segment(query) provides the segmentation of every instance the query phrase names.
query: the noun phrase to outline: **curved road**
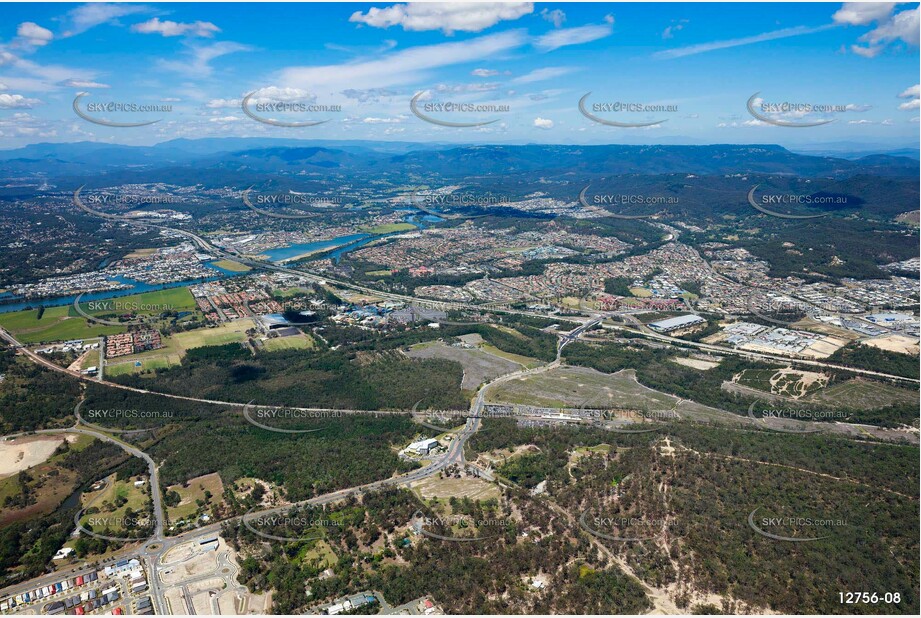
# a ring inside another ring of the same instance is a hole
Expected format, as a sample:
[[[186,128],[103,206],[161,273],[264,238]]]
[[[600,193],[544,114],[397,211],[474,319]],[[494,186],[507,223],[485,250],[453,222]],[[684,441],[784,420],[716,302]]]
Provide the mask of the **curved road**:
[[[465,442],[478,431],[486,390],[493,385],[534,373],[544,372],[560,365],[563,347],[611,315],[606,313],[593,315],[571,332],[560,335],[556,360],[546,365],[503,375],[481,386],[471,404],[470,414],[463,429],[457,433],[444,456],[426,466],[402,475],[336,491],[296,503],[255,512],[249,515],[264,515],[282,512],[301,505],[324,505],[358,494],[390,486],[406,485],[433,475],[453,464],[463,464]],[[131,455],[144,459],[149,469],[152,501],[156,523],[154,532],[140,553],[150,568],[150,590],[161,613],[166,607],[157,571],[159,561],[168,549],[193,537],[216,533],[227,521],[238,521],[239,517],[186,532],[170,538],[164,538],[165,518],[156,463],[146,453],[108,434],[79,426],[65,429],[53,429],[17,434],[6,438],[35,434],[79,433],[116,444]],[[338,286],[385,298],[447,309],[469,309],[479,311],[495,309],[496,305],[471,305],[460,303],[449,303],[378,291],[348,282],[335,280],[315,273],[293,269],[247,258],[218,249],[194,233],[164,226],[147,221],[126,219],[90,209],[79,198],[81,188],[74,192],[74,202],[81,209],[94,216],[178,233],[189,238],[207,252],[254,267],[292,274],[316,281],[326,281]],[[0,337],[38,364],[76,378],[144,394],[158,395],[175,399],[243,408],[244,403],[222,401],[161,393],[94,379],[56,365],[23,346],[7,331],[0,329]],[[790,359],[679,340],[645,330],[637,330],[614,326],[618,330],[624,330],[676,345],[690,346],[719,353],[790,362]],[[796,360],[796,362],[816,366],[822,366],[874,376],[917,383],[918,380],[872,371],[849,368],[816,361]],[[504,310],[509,313],[542,317],[546,316],[529,312]],[[356,414],[375,414],[375,411],[349,411]],[[308,408],[291,408],[301,410],[315,410]],[[406,412],[390,412],[398,414],[410,414]]]

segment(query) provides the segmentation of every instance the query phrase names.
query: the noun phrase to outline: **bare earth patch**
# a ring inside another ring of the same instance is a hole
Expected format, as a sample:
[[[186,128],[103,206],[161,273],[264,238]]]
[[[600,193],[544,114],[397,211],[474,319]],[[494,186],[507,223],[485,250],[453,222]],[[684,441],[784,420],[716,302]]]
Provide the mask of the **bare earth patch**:
[[[475,477],[457,478],[444,478],[430,477],[410,486],[415,490],[418,491],[421,497],[426,500],[431,498],[442,499],[447,499],[452,497],[461,498],[467,497],[473,500],[486,500],[492,498],[499,499],[500,491],[496,485]]]
[[[47,460],[66,438],[58,436],[30,436],[8,441],[0,441],[0,478],[11,476]]]
[[[481,384],[496,377],[519,370],[520,366],[515,362],[499,357],[476,348],[453,346],[440,342],[430,345],[426,345],[411,349],[407,355],[413,358],[437,358],[455,361],[463,366],[464,372],[461,389],[474,390]]]
[[[709,361],[684,357],[675,357],[671,359],[674,363],[701,370],[709,370],[719,366],[719,362]]]
[[[879,348],[888,351],[906,354],[915,355],[919,354],[919,340],[902,335],[890,335],[861,341],[862,344]]]

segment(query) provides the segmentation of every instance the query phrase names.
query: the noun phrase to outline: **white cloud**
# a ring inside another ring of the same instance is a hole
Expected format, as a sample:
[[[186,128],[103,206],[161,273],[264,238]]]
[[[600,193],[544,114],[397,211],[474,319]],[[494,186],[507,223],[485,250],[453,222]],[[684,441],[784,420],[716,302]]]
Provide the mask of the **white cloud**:
[[[31,99],[18,94],[12,94],[0,93],[0,109],[29,109],[42,102],[36,99]]]
[[[850,112],[864,112],[872,109],[872,105],[862,104],[855,104],[851,103],[845,105],[845,111]]]
[[[68,79],[60,82],[60,85],[64,87],[79,88],[109,88],[110,86],[106,84],[90,80]]]
[[[539,117],[536,117],[533,122],[533,126],[540,129],[548,130],[554,127],[554,123],[552,120]]]
[[[0,117],[0,137],[22,137],[34,139],[35,138],[51,138],[57,136],[57,132],[48,121],[39,119],[26,112],[17,112],[9,116]]]
[[[4,83],[0,82],[0,91],[9,89],[8,88],[8,86]]]
[[[858,45],[851,45],[851,51],[854,53],[863,57],[870,58],[876,57],[883,49],[883,46],[869,47],[862,47]]]
[[[819,32],[835,27],[834,23],[822,26],[814,27],[797,26],[764,33],[747,37],[698,44],[661,51],[653,54],[653,58],[668,59],[682,57],[702,53],[774,40]]]
[[[921,8],[917,7],[895,13],[896,3],[861,3],[849,2],[833,15],[833,21],[837,24],[843,24],[853,26],[864,26],[876,23],[875,28],[859,37],[859,41],[864,45],[852,45],[851,49],[855,54],[869,58],[877,56],[890,44],[900,41],[912,46],[918,46],[921,35]]]
[[[880,24],[877,28],[861,37],[861,40],[872,44],[886,44],[900,40],[910,45],[918,46],[919,42],[921,26],[921,7],[897,13],[889,20]]]
[[[881,2],[845,2],[842,6],[832,17],[835,23],[851,25],[867,25],[878,20],[888,18],[897,3]]]
[[[136,4],[122,4],[88,3],[68,12],[65,21],[67,28],[63,33],[64,38],[79,34],[104,23],[117,24],[120,17],[141,13],[149,12],[149,8],[145,6]]]
[[[371,60],[319,66],[289,67],[280,72],[278,80],[293,87],[316,89],[330,88],[334,90],[382,88],[416,82],[425,77],[428,71],[446,66],[476,61],[492,57],[499,53],[522,46],[526,39],[521,31],[513,30],[463,41],[416,47],[384,55],[380,55]]]
[[[57,65],[42,65],[31,61],[0,48],[0,66],[6,67],[7,73],[3,75],[4,82],[11,88],[28,91],[49,91],[59,89],[64,81],[71,79],[86,80],[91,80],[95,78],[96,72]]]
[[[491,82],[492,83],[482,83],[460,84],[453,85],[439,84],[435,86],[435,91],[439,93],[459,93],[482,92],[488,92],[497,90],[500,86],[500,84]]]
[[[728,128],[751,127],[765,127],[772,126],[770,124],[757,119],[752,119],[740,122],[734,120],[730,122],[721,122],[717,124],[717,128]],[[655,126],[661,126],[660,124]]]
[[[224,116],[220,117],[214,117],[209,119],[210,122],[226,123],[239,121],[241,118],[234,116]]]
[[[13,44],[31,48],[44,46],[53,40],[54,36],[51,31],[33,22],[22,22],[17,29],[17,39]]]
[[[211,76],[213,70],[209,62],[219,57],[233,53],[253,50],[251,46],[228,41],[224,41],[202,46],[189,46],[189,56],[183,59],[175,61],[161,60],[160,66],[165,69],[199,78]]]
[[[316,96],[310,92],[298,88],[269,86],[254,91],[251,101],[255,103],[284,102],[291,102],[316,103]]]
[[[470,72],[472,76],[481,77],[490,77],[495,76],[499,74],[499,70],[494,70],[481,68],[477,68]]]
[[[875,124],[875,123],[869,120],[865,119],[862,119],[858,120],[854,120],[848,121],[848,124],[853,125],[864,125]]]
[[[349,21],[379,28],[387,28],[397,25],[408,31],[421,31],[440,30],[449,35],[456,31],[479,32],[504,20],[515,20],[534,11],[533,2],[470,2],[424,3],[411,2],[406,4],[397,4],[384,8],[370,7],[366,13],[357,11],[351,15]]]
[[[404,119],[401,117],[367,117],[363,118],[361,122],[365,124],[398,124],[402,123]]]
[[[574,69],[570,67],[544,67],[532,71],[527,74],[518,77],[511,80],[512,83],[518,84],[531,83],[559,77],[572,72]]]
[[[226,99],[221,98],[217,99],[210,99],[205,105],[206,108],[212,109],[235,108],[239,108],[241,105],[241,99]]]
[[[683,29],[690,20],[684,19],[678,21],[673,23],[665,28],[662,34],[662,39],[670,39],[674,38],[675,33]]]
[[[167,20],[161,22],[156,16],[153,19],[131,26],[132,31],[144,34],[159,34],[165,37],[184,36],[212,37],[215,33],[220,32],[220,28],[211,22],[197,21],[190,23],[181,23]]]
[[[588,43],[608,36],[612,34],[613,30],[611,23],[604,25],[589,25],[572,28],[556,30],[535,38],[534,45],[544,51],[551,51],[566,46]]]
[[[921,84],[919,84],[908,88],[898,95],[899,98],[905,98],[910,100],[900,104],[899,107],[900,110],[906,110],[919,109],[921,106]]]
[[[396,95],[396,92],[381,88],[361,89],[350,89],[342,90],[341,94],[347,98],[355,100],[360,103],[375,102],[379,102],[383,99],[387,99]]]
[[[566,15],[562,10],[558,9],[551,10],[544,8],[540,14],[543,19],[553,24],[556,28],[560,28],[566,20]]]

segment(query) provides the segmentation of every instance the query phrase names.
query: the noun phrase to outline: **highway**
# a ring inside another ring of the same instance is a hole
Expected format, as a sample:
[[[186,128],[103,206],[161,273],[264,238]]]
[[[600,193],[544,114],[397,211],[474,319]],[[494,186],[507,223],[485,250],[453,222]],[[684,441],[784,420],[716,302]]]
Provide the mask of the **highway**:
[[[503,303],[488,303],[480,305],[435,300],[410,296],[377,290],[348,281],[337,279],[307,270],[292,268],[266,261],[252,259],[234,252],[225,251],[211,244],[198,234],[185,230],[161,225],[147,220],[130,218],[104,213],[88,207],[80,198],[82,186],[74,192],[74,202],[77,207],[89,214],[100,218],[172,232],[182,235],[191,240],[207,253],[219,257],[235,261],[257,269],[271,270],[305,278],[316,283],[328,283],[338,287],[360,292],[377,297],[414,304],[420,306],[446,310],[459,309],[482,311],[497,310],[503,307]],[[501,309],[506,312],[537,317],[545,317],[540,314],[506,309]]]
[[[325,282],[340,287],[382,298],[433,308],[478,311],[499,311],[511,314],[543,318],[549,317],[543,314],[506,308],[501,303],[491,303],[480,305],[462,303],[438,301],[376,290],[347,281],[332,278],[306,270],[295,269],[260,260],[255,260],[217,248],[195,233],[142,220],[137,220],[100,212],[86,206],[80,198],[81,187],[74,192],[74,204],[88,214],[110,220],[151,227],[180,234],[192,240],[205,252],[242,263],[253,268],[272,270],[306,278],[315,282]],[[876,371],[853,368],[806,359],[793,359],[784,356],[742,351],[732,348],[686,341],[654,333],[644,328],[640,333],[647,337],[674,344],[688,345],[713,352],[762,360],[780,361],[786,363],[795,362],[817,367],[822,367],[919,385],[921,380],[903,377]],[[616,312],[594,313],[583,326],[574,330],[577,335],[606,318],[616,314]],[[573,339],[563,339],[558,345],[558,359],[564,346]],[[567,320],[580,320],[575,315]]]
[[[821,361],[735,349],[716,345],[690,341],[653,332],[631,316],[609,312],[605,317],[620,316],[635,324],[635,328],[622,327],[615,324],[602,324],[603,328],[631,333],[680,347],[691,347],[722,355],[733,355],[754,360],[764,360],[786,364],[796,364],[847,372],[916,385],[920,383],[919,379],[906,377],[870,370],[843,366]]]
[[[464,426],[455,436],[444,455],[422,467],[402,475],[332,492],[293,504],[247,514],[252,517],[284,512],[298,505],[325,505],[367,492],[388,487],[406,485],[430,477],[451,466],[465,463],[464,449],[467,441],[479,430],[487,391],[493,385],[547,371],[560,366],[564,347],[598,325],[660,341],[673,346],[691,347],[718,354],[827,368],[880,378],[917,384],[919,380],[874,371],[844,367],[828,363],[739,350],[684,340],[653,332],[639,324],[635,329],[602,323],[616,313],[597,313],[581,318],[585,322],[569,332],[560,334],[555,361],[533,369],[525,369],[498,377],[480,387],[471,402],[470,413]],[[148,466],[155,523],[154,534],[139,548],[130,546],[117,555],[141,555],[150,573],[150,591],[158,613],[164,613],[166,606],[157,570],[163,555],[175,545],[200,536],[217,534],[225,521],[239,521],[239,517],[179,534],[173,537],[165,537],[166,518],[164,513],[157,466],[149,455],[113,436],[81,424],[78,415],[78,424],[71,428],[40,430],[28,434],[53,434],[78,433],[116,444],[130,455],[143,458]],[[257,268],[286,273],[383,298],[436,308],[481,311],[499,310],[499,304],[477,305],[436,301],[375,290],[346,281],[339,281],[319,274],[252,259],[219,249],[194,233],[145,221],[128,219],[95,211],[86,206],[80,198],[80,188],[74,194],[74,203],[89,214],[106,219],[150,227],[180,234],[190,239],[205,252]],[[0,337],[28,358],[46,368],[66,374],[77,379],[100,383],[112,388],[194,402],[241,408],[248,404],[161,393],[94,379],[59,366],[26,348],[9,332],[0,328]],[[412,414],[399,411],[334,410],[338,412],[353,414]],[[1,591],[5,593],[20,591],[34,587],[38,579]],[[546,314],[502,309],[506,313],[546,318]],[[327,409],[288,407],[293,410],[316,411],[332,411]],[[40,581],[62,576],[70,569],[55,575],[43,576]]]
[[[469,415],[463,429],[456,433],[445,454],[425,466],[401,475],[335,491],[296,503],[249,513],[248,518],[283,513],[297,506],[319,506],[337,502],[352,496],[388,487],[403,486],[428,478],[453,465],[462,465],[465,461],[464,449],[468,440],[479,430],[487,391],[492,385],[545,371],[560,363],[556,362],[532,369],[525,369],[498,377],[490,382],[481,385],[471,403]],[[131,455],[140,457],[147,462],[151,481],[151,492],[156,524],[154,534],[139,548],[132,544],[115,556],[139,555],[144,562],[150,575],[149,580],[150,592],[158,613],[164,613],[167,608],[158,571],[161,559],[169,549],[190,539],[219,533],[222,525],[228,522],[237,522],[242,518],[236,517],[169,537],[164,536],[166,520],[162,504],[158,471],[154,461],[144,452],[110,435],[80,426],[64,429],[42,430],[6,436],[12,438],[25,435],[78,433],[95,437],[118,445]],[[68,569],[4,589],[2,594],[16,594],[35,587],[39,581],[55,581],[72,570]]]

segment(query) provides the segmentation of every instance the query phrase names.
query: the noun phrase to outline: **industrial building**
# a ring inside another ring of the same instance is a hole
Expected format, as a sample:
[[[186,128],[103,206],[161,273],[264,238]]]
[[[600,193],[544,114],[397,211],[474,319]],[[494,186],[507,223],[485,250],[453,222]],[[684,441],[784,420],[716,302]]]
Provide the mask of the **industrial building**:
[[[706,323],[706,320],[698,315],[689,314],[687,315],[677,316],[649,323],[648,327],[657,332],[666,333],[688,328],[700,325]]]

